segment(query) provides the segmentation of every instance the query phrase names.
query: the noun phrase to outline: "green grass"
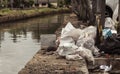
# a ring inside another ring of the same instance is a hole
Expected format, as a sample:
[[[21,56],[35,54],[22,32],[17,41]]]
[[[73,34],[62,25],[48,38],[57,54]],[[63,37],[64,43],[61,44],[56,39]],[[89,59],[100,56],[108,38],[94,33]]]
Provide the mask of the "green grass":
[[[49,8],[37,8],[26,10],[11,10],[7,8],[3,9],[0,10],[0,14],[1,16],[5,16],[10,15],[8,16],[12,15],[11,16],[24,14],[29,15],[36,13],[47,12],[55,11],[59,11],[64,9],[65,10],[69,10],[66,8],[55,8],[57,9]]]

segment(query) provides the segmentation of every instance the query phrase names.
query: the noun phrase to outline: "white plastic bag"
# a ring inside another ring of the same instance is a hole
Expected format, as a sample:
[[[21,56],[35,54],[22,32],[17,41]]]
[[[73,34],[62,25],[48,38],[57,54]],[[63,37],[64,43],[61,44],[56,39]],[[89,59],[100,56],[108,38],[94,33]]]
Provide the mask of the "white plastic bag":
[[[100,55],[99,50],[96,46],[95,48],[95,43],[94,39],[90,38],[87,38],[84,44],[83,43],[83,47],[87,48],[87,49],[91,50],[93,55],[98,56]]]
[[[64,46],[65,43],[68,43],[75,44],[75,41],[71,38],[73,37],[62,37],[64,38],[60,38],[60,42],[59,46]]]
[[[112,65],[108,66],[106,65],[102,65],[101,64],[100,69],[102,69],[106,72],[111,70],[112,69]]]
[[[74,27],[73,26],[69,21],[66,26],[64,27],[66,28],[62,28],[61,37],[63,36],[70,31],[76,28]]]
[[[80,56],[81,56],[87,60],[88,62],[92,62],[92,64],[95,64],[94,58],[91,51],[90,50],[83,47],[79,47],[77,51],[79,51]]]
[[[113,18],[112,18],[114,22],[117,22],[118,14],[119,5],[118,3],[113,13],[113,17],[112,15]]]
[[[79,54],[75,54],[73,55],[66,55],[66,59],[69,60],[78,60],[83,59]]]
[[[81,35],[79,37],[77,41],[77,46],[82,46],[86,40],[86,38],[89,38],[87,37],[94,39],[95,39],[96,35],[96,27],[92,26],[90,26],[86,28],[81,31]]]
[[[58,47],[57,52],[60,56],[64,56],[72,54],[74,54],[78,48],[77,46],[71,43],[64,43],[63,45]]]
[[[92,51],[92,54],[96,55],[94,56],[99,56],[99,49],[93,45],[95,45],[95,42],[93,38],[86,37],[88,38],[83,38],[78,40],[76,44],[78,47],[81,47],[79,46],[84,47]]]
[[[105,28],[108,28],[112,30],[116,30],[115,29],[114,25],[115,27],[115,23],[110,17],[106,17],[108,18],[105,18]]]
[[[73,40],[77,40],[79,37],[81,33],[81,29],[76,29],[75,26],[74,28],[70,22],[64,27],[66,28],[63,28],[61,34],[61,38],[68,37],[74,38],[73,39]]]
[[[84,37],[88,37],[95,38],[96,36],[96,27],[92,26],[88,26],[90,27],[85,27],[87,28],[83,29],[82,35],[86,36]]]
[[[66,36],[71,37],[72,37],[74,41],[78,41],[77,40],[81,34],[82,30],[80,29],[74,29],[70,31],[66,34]]]

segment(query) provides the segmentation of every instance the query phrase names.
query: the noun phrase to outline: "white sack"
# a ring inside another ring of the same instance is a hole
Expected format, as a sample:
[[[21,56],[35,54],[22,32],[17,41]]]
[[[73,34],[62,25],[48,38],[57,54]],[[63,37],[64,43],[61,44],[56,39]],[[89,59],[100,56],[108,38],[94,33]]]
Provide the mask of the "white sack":
[[[90,26],[82,30],[80,37],[78,39],[76,44],[78,47],[83,46],[83,45],[86,41],[91,39],[95,39],[96,35],[96,27],[92,26]]]
[[[116,30],[115,29],[114,25],[115,27],[115,23],[110,17],[106,17],[108,18],[105,18],[105,28],[108,28],[112,30]]]
[[[96,63],[94,62],[94,58],[91,51],[90,50],[83,47],[79,47],[77,51],[79,51],[80,56],[81,56],[87,60],[88,62],[92,62],[92,64]]]
[[[81,34],[79,38],[79,39],[88,37],[95,38],[96,36],[96,27],[92,26],[88,26],[90,27],[85,27],[87,28],[83,29]]]
[[[99,49],[93,45],[95,45],[95,42],[93,38],[87,37],[85,38],[79,39],[76,44],[79,48],[80,46],[83,47],[84,47],[92,51],[93,54],[97,56],[99,55]]]
[[[74,45],[75,43],[75,41],[71,38],[73,37],[62,37],[64,38],[60,38],[60,42],[59,46],[64,46],[65,43],[70,43]]]
[[[69,60],[78,60],[83,59],[79,54],[75,54],[73,55],[66,55],[66,59]]]
[[[73,26],[70,22],[64,27],[66,28],[63,28],[61,34],[61,38],[68,37],[72,37],[74,39],[72,40],[77,40],[79,37],[81,33],[81,29],[77,29],[74,27]]]
[[[73,38],[73,40],[75,40],[76,41],[79,37],[81,34],[82,30],[80,29],[76,29],[72,30],[65,35]]]
[[[74,54],[78,48],[77,46],[71,43],[64,43],[63,45],[58,47],[57,52],[60,56],[64,56],[72,54]]]
[[[66,26],[64,27],[66,28],[62,28],[61,37],[63,36],[70,31],[76,28],[74,27],[73,26],[69,21]]]
[[[112,15],[113,18],[112,18],[114,22],[117,22],[118,14],[119,5],[118,3],[113,13],[113,17]]]
[[[91,50],[93,55],[98,56],[100,55],[99,50],[96,46],[95,48],[95,43],[94,39],[90,38],[87,38],[84,44],[83,43],[83,47],[87,48],[87,49]]]
[[[95,38],[96,36],[96,27],[92,26],[90,26],[88,27],[83,30],[85,34],[87,34],[88,37]]]

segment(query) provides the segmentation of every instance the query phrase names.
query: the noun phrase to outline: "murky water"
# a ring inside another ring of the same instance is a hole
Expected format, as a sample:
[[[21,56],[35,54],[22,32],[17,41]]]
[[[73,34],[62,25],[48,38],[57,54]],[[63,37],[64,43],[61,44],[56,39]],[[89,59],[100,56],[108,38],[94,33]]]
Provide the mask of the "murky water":
[[[70,16],[67,14],[68,15],[64,14],[66,15],[56,15],[48,16],[40,18],[35,18],[27,20],[17,22],[6,24],[0,24],[0,74],[17,74],[24,66],[33,56],[40,48],[40,35],[43,34],[53,34],[58,27],[60,26],[63,21],[65,16]]]

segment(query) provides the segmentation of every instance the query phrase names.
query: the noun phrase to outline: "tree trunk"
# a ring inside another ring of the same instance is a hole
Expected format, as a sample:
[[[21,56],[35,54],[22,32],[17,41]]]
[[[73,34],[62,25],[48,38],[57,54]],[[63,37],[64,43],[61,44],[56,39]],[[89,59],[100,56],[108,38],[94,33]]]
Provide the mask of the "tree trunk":
[[[120,32],[120,0],[119,1],[119,5],[118,16],[119,14],[118,18],[119,22],[117,30],[119,34]]]
[[[13,8],[13,0],[10,0],[10,7]]]
[[[57,0],[57,7],[61,6],[60,5],[60,0]]]
[[[105,2],[107,1],[103,0],[96,0],[96,5],[97,3],[96,8],[96,14],[95,12],[96,16],[96,22],[97,30],[96,41],[96,45],[98,45],[103,41],[102,30],[104,28],[105,18]]]
[[[86,22],[88,21],[93,22],[93,17],[92,8],[90,6],[90,0],[71,0],[73,12],[77,15],[79,20],[84,20],[82,21]]]
[[[118,12],[119,18],[119,26],[120,24],[120,0],[119,1],[119,14]]]
[[[48,7],[50,7],[50,2],[51,1],[47,0]]]

